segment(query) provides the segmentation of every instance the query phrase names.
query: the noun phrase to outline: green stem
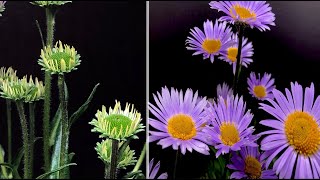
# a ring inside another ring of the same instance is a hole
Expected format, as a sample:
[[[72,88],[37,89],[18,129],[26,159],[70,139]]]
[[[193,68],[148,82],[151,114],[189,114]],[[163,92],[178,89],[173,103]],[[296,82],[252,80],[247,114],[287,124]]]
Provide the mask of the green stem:
[[[110,174],[110,179],[116,179],[117,177],[117,167],[118,151],[118,143],[120,143],[116,140],[112,139],[112,154],[111,159]]]
[[[61,143],[60,162],[60,167],[67,164],[68,152],[68,146],[67,141],[69,134],[69,130],[68,132],[69,126],[68,128],[69,125],[67,109],[67,100],[65,94],[65,89],[64,85],[65,85],[64,79],[64,75],[63,74],[59,74],[58,77],[59,96],[59,97],[62,110],[62,115],[61,119],[62,127],[62,138]],[[62,170],[61,171],[61,178],[65,178],[67,174],[66,169],[66,168]]]
[[[50,134],[50,109],[51,103],[50,105],[51,99],[51,80],[52,78],[50,72],[45,71],[45,92],[44,105],[43,126],[43,142],[44,166],[45,172],[48,172],[50,169],[50,146],[49,142]],[[47,34],[46,45],[52,47],[53,45],[54,32],[55,18],[54,14],[51,9],[47,8],[46,7],[46,12],[47,30]]]
[[[242,67],[241,62],[241,56],[242,46],[242,42],[244,31],[244,25],[240,24],[237,24],[238,28],[238,49],[237,58],[236,71],[234,76],[233,89],[235,94],[237,93],[238,83],[240,77],[241,65]]]
[[[29,159],[30,161],[29,152],[29,140],[28,129],[27,120],[24,111],[24,105],[22,101],[16,101],[16,104],[18,111],[20,119],[22,131],[23,146],[24,152],[24,179],[30,179],[30,164]]]
[[[36,104],[35,102],[33,103],[29,103],[29,111],[30,127],[30,177],[33,177],[33,167],[34,163],[33,165],[34,153],[34,148],[35,132],[35,110]]]
[[[105,167],[105,172],[104,179],[110,179],[110,164],[107,164],[106,162]]]
[[[139,158],[138,161],[135,166],[133,170],[132,169],[132,173],[138,171],[139,170],[142,163],[145,157],[146,151],[146,144],[144,144],[144,146]]]
[[[7,121],[8,137],[8,163],[11,164],[12,160],[12,119],[11,114],[12,116],[11,111],[11,100],[7,99],[6,100]]]
[[[180,152],[179,149],[178,147],[175,160],[174,170],[173,175],[173,179],[176,179],[176,174],[178,162],[179,152]]]

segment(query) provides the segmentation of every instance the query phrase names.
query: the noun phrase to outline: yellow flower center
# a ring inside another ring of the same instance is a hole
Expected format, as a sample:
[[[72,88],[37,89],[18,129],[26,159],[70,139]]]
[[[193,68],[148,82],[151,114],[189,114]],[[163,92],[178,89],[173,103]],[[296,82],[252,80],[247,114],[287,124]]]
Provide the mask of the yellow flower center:
[[[236,60],[238,52],[238,48],[234,47],[230,47],[229,49],[228,47],[227,54],[228,59],[232,61],[233,63],[237,61]]]
[[[247,156],[245,160],[245,172],[250,179],[260,179],[261,175],[261,169],[262,167],[260,162],[255,158],[251,156]]]
[[[178,114],[173,116],[168,120],[168,124],[167,126],[168,132],[172,137],[177,138],[183,140],[187,140],[191,139],[195,136],[197,131],[195,125],[195,124],[191,116],[183,114]]]
[[[234,145],[236,143],[240,140],[239,133],[234,123],[226,123],[224,121],[220,127],[220,138],[223,144],[230,146]]]
[[[266,95],[266,88],[264,86],[260,85],[256,86],[255,86],[253,90],[256,97],[260,98],[264,98]]]
[[[236,15],[232,13],[234,12],[232,11],[234,10],[230,9],[230,13],[233,18],[236,18],[237,15],[239,16],[240,20],[244,20],[249,18],[256,19],[256,14],[252,11],[251,11],[248,9],[239,5],[240,4],[237,4],[233,6],[233,8],[236,13]]]
[[[286,120],[284,125],[285,129],[285,133],[288,141],[290,145],[294,147],[295,151],[306,156],[310,156],[314,154],[318,151],[320,142],[320,130],[318,125],[316,121],[313,116],[306,112],[296,111],[290,114],[289,114]]]
[[[218,38],[218,40],[214,39],[205,39],[203,43],[202,42],[202,47],[206,52],[210,54],[215,53],[219,51],[221,47],[221,42]]]

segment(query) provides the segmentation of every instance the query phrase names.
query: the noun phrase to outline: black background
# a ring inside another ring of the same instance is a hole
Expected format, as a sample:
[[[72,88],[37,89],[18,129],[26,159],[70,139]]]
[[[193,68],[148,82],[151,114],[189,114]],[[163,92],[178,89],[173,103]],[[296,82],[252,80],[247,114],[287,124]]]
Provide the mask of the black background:
[[[202,55],[192,56],[193,51],[186,50],[185,42],[189,33],[191,28],[198,27],[203,31],[203,22],[208,19],[213,21],[223,15],[223,12],[218,13],[217,10],[210,9],[209,1],[192,1],[160,2],[152,1],[150,7],[150,102],[154,103],[152,93],[155,93],[165,86],[185,90],[191,87],[194,91],[199,90],[199,96],[216,97],[216,85],[225,82],[231,85],[233,79],[232,66],[227,63],[217,59],[212,65],[209,59],[202,60]],[[276,85],[279,90],[283,92],[285,88],[290,88],[290,82],[298,81],[304,87],[309,86],[312,81],[315,85],[316,94],[319,94],[320,86],[319,81],[320,51],[320,18],[319,14],[320,2],[274,2],[269,2],[276,17],[276,26],[271,26],[271,31],[261,32],[257,29],[246,29],[245,35],[253,44],[254,50],[253,63],[249,65],[249,68],[242,68],[242,72],[240,77],[239,90],[247,102],[247,106],[255,114],[254,118],[258,121],[271,116],[261,110],[258,109],[258,101],[254,99],[248,94],[246,81],[248,76],[251,71],[262,73],[266,72],[271,73]],[[178,164],[177,177],[181,177],[198,178],[204,174],[210,158],[213,159],[213,155],[209,156],[202,155],[196,152],[192,153],[188,152],[180,160]],[[156,161],[161,160],[161,172],[168,172],[170,178],[173,175],[174,163],[176,152],[170,147],[163,149],[154,142],[150,144],[150,159],[154,157]],[[257,126],[256,130],[261,131],[261,126]]]
[[[90,132],[92,126],[88,124],[102,105],[114,106],[116,99],[122,102],[122,107],[127,102],[133,103],[142,115],[143,121],[145,125],[146,101],[146,37],[146,2],[132,3],[124,1],[109,2],[97,1],[75,1],[63,6],[56,15],[56,22],[55,40],[60,40],[64,43],[74,46],[80,55],[82,62],[77,71],[67,74],[66,79],[69,90],[69,111],[70,115],[79,108],[89,95],[95,84],[101,83],[87,111],[73,126],[71,130],[69,151],[77,153],[72,161],[79,165],[71,167],[71,178],[103,178],[104,166],[94,149],[96,142],[100,141],[98,134]],[[12,67],[18,71],[18,75],[22,76],[26,74],[36,76],[43,80],[43,73],[36,61],[40,57],[41,41],[35,20],[39,21],[45,37],[45,10],[28,2],[10,2],[5,3],[6,10],[0,18],[0,66]],[[0,105],[0,119],[1,143],[6,150],[7,138],[5,115],[5,103],[1,98]],[[13,111],[14,140],[14,155],[21,144],[21,133],[19,120],[14,106]],[[42,142],[36,144],[36,157],[35,174],[39,176],[42,165]],[[57,107],[58,95],[56,77],[54,77],[52,84],[52,117]],[[134,140],[131,146],[136,150],[137,160],[145,141],[145,132],[140,132],[140,140]],[[42,136],[42,105],[37,108],[36,131],[36,136]],[[146,168],[144,163],[142,169]]]

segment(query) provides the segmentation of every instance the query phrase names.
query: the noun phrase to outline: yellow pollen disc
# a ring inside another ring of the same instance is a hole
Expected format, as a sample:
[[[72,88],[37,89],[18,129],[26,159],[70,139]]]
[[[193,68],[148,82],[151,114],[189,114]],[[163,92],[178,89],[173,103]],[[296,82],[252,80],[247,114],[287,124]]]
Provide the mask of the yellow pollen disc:
[[[187,140],[191,139],[195,136],[197,131],[195,125],[195,124],[191,116],[183,114],[178,114],[173,116],[168,120],[168,124],[167,126],[168,132],[172,137],[177,138],[183,140]]]
[[[255,158],[251,156],[247,156],[245,160],[245,172],[250,179],[260,179],[261,175],[261,169],[262,167],[260,162]]]
[[[264,86],[260,85],[256,86],[255,86],[253,90],[255,96],[259,98],[264,98],[266,95],[266,88]]]
[[[230,146],[232,146],[240,140],[239,133],[234,123],[226,123],[224,121],[220,127],[220,138],[223,144]]]
[[[238,52],[238,48],[234,47],[231,47],[227,49],[227,55],[228,59],[234,63],[235,61],[236,63],[236,60]]]
[[[239,5],[239,4],[235,5],[234,4],[233,8],[236,13],[236,15],[232,13],[234,12],[232,11],[234,10],[230,9],[230,13],[233,18],[237,18],[235,17],[238,15],[242,21],[243,20],[250,18],[256,19],[256,14],[248,9]]]
[[[319,150],[320,138],[320,129],[314,117],[308,113],[306,112],[296,111],[288,115],[284,125],[285,129],[285,133],[288,141],[290,145],[294,147],[295,151],[306,156],[310,156],[314,154]]]
[[[202,42],[202,47],[206,52],[210,54],[215,53],[219,51],[221,47],[221,42],[218,38],[218,40],[212,39],[205,39],[203,43]]]

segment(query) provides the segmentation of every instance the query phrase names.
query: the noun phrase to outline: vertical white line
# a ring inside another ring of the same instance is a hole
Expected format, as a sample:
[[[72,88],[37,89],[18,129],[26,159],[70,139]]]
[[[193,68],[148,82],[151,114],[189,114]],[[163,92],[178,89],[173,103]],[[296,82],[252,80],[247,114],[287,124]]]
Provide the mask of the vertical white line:
[[[146,178],[149,179],[149,140],[149,110],[148,106],[149,100],[149,1],[146,1]]]

